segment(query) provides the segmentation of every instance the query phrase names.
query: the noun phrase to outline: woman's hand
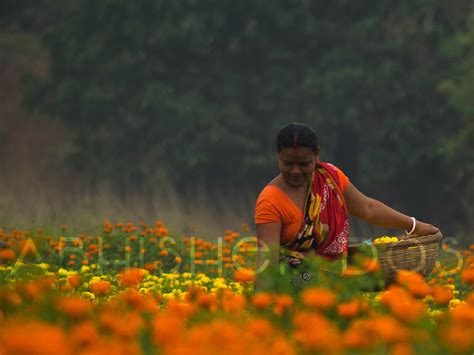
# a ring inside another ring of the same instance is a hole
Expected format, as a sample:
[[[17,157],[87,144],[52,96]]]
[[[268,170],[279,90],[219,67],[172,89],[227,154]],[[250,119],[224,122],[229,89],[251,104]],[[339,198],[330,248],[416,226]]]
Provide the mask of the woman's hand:
[[[439,228],[436,227],[430,224],[419,221],[417,221],[416,224],[415,231],[411,234],[419,236],[434,234],[440,232]]]

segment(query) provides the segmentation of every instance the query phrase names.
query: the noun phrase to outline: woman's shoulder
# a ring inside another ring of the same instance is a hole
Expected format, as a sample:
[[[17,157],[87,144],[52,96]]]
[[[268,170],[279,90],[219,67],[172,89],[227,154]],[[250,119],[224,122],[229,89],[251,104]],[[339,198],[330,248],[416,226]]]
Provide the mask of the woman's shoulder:
[[[320,161],[319,164],[323,165],[323,167],[330,169],[337,172],[337,171],[341,171],[342,170],[333,163],[329,162],[324,162]]]
[[[282,191],[278,186],[278,184],[272,183],[268,183],[261,191],[259,195],[258,200],[264,199],[268,199],[272,200],[277,199],[281,196],[282,192]]]
[[[337,176],[339,180],[339,183],[343,191],[346,188],[350,181],[346,174],[338,167],[334,164],[329,162],[318,162],[324,167],[329,170],[333,171]]]

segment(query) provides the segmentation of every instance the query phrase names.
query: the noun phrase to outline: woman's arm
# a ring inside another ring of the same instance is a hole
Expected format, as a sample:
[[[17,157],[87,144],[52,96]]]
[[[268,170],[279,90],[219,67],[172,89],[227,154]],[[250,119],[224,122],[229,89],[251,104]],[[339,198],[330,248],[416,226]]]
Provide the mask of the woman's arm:
[[[270,269],[279,266],[279,258],[280,236],[282,226],[281,223],[275,223],[262,223],[256,224],[256,231],[259,248],[258,257],[258,268],[268,260],[268,264],[262,272],[256,275],[255,291],[268,291],[271,287],[271,279]]]
[[[411,218],[393,209],[379,201],[368,197],[362,193],[350,182],[343,193],[347,204],[349,213],[371,224],[386,228],[411,230],[413,222]],[[416,227],[413,233],[415,235],[422,235],[433,234],[439,232],[439,229],[433,225],[417,221],[416,223]]]

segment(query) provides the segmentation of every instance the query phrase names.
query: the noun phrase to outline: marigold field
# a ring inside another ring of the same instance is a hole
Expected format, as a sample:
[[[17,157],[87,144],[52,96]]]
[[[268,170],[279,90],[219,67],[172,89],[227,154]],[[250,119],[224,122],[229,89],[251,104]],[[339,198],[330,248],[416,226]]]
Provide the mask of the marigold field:
[[[472,354],[474,350],[474,244],[463,250],[455,250],[443,243],[439,261],[428,277],[401,270],[395,284],[383,288],[380,268],[377,261],[362,255],[349,264],[343,260],[331,263],[319,258],[308,258],[307,266],[311,273],[301,273],[286,269],[272,269],[274,292],[253,292],[254,277],[251,271],[257,267],[255,238],[244,224],[238,232],[229,230],[211,242],[193,235],[175,236],[158,220],[153,225],[107,222],[94,234],[80,233],[64,225],[53,232],[41,230],[0,230],[0,354],[282,354]]]

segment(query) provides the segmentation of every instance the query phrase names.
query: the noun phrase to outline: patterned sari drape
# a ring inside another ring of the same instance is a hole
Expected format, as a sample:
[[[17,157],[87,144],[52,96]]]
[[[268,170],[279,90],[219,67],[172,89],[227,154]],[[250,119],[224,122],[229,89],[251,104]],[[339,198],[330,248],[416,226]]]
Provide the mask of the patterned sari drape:
[[[314,172],[306,194],[304,210],[304,217],[303,221],[304,225],[294,240],[282,246],[281,255],[281,259],[286,258],[291,266],[295,266],[299,265],[306,254],[313,253],[323,256],[329,259],[334,259],[346,253],[349,233],[349,221],[347,207],[340,186],[339,176],[332,164],[328,163],[319,162]]]

